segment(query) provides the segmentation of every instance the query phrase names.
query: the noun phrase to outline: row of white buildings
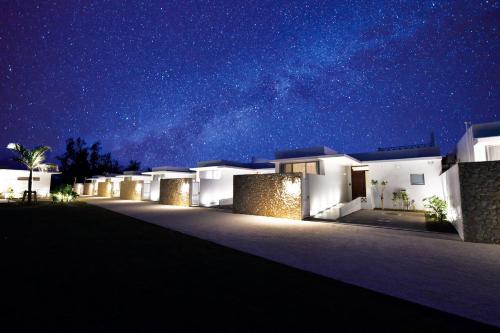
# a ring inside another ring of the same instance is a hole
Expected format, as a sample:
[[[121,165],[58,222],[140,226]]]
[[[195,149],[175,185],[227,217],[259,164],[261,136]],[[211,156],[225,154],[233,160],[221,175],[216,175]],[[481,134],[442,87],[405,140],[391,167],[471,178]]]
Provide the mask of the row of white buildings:
[[[391,200],[393,193],[404,191],[409,200],[406,208],[424,210],[423,199],[434,195],[446,199],[449,195],[450,184],[443,180],[443,157],[438,147],[432,143],[427,145],[421,145],[387,148],[368,153],[343,154],[327,147],[317,147],[280,151],[276,152],[274,160],[255,160],[250,163],[245,163],[223,160],[201,162],[194,168],[156,167],[149,172],[137,173],[130,172],[120,175],[96,176],[86,180],[85,184],[75,184],[75,191],[82,195],[113,197],[130,200],[144,200],[159,201],[163,203],[196,206],[232,206],[235,195],[241,195],[241,190],[235,190],[233,185],[235,177],[242,175],[277,174],[292,174],[300,176],[300,184],[284,184],[283,193],[300,194],[300,218],[315,216],[327,211],[331,219],[348,214],[360,209],[389,208],[400,208]],[[475,162],[500,160],[500,122],[471,125],[457,144],[456,155],[457,162]],[[6,193],[7,187],[14,188],[14,192],[20,192],[26,188],[26,171],[12,170],[0,170],[0,192]],[[50,188],[50,174],[35,173],[34,189],[42,195],[48,193]],[[185,179],[178,187],[162,186],[162,179]],[[177,202],[175,196],[188,198]],[[381,196],[382,189],[385,197],[382,203]],[[164,193],[167,191],[176,191],[179,193]],[[274,215],[267,211],[266,215]]]
[[[275,159],[267,161],[255,160],[249,163],[220,160],[200,162],[195,168],[155,167],[152,171],[139,174],[128,173],[114,176],[98,176],[90,179],[78,190],[84,195],[99,195],[99,183],[107,182],[110,190],[100,194],[127,199],[160,201],[161,192],[160,183],[162,179],[190,179],[189,186],[185,184],[184,191],[189,194],[189,206],[232,206],[234,191],[233,184],[234,176],[256,174],[298,173],[302,175],[302,183],[300,189],[302,196],[302,218],[316,215],[327,210],[336,212],[340,216],[358,209],[384,208],[397,208],[391,199],[394,192],[404,191],[409,199],[409,209],[424,210],[423,199],[435,195],[441,198],[446,198],[447,190],[443,180],[442,156],[439,148],[432,143],[427,145],[421,145],[387,148],[368,153],[346,154],[339,153],[327,147],[315,147],[276,152]],[[500,122],[479,124],[469,127],[457,146],[457,162],[476,162],[500,160]],[[135,193],[120,194],[120,185],[122,181],[134,181]],[[385,195],[384,204],[381,199],[382,186]]]

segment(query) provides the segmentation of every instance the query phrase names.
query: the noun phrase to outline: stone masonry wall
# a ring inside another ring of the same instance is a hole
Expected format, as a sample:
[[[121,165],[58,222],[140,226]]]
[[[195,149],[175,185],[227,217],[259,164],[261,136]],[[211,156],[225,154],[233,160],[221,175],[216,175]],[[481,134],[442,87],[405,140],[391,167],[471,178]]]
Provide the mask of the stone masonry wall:
[[[492,161],[488,162],[459,163],[459,170],[460,188],[462,208],[464,240],[474,242],[496,243],[500,244],[500,161]]]
[[[162,204],[169,205],[184,206],[189,207],[190,205],[191,179],[181,178],[177,179],[160,179],[160,190],[159,203]]]
[[[134,180],[136,181],[129,180],[125,180],[120,183],[120,199],[127,200],[133,200],[140,201],[142,198],[142,193],[143,181],[141,180]]]
[[[233,185],[233,212],[237,213],[268,216],[295,219],[299,220],[302,219],[302,180],[300,174],[252,174],[250,175],[235,175]]]
[[[102,197],[112,197],[112,183],[110,182],[99,182],[98,185],[97,196]]]
[[[84,195],[93,195],[94,184],[92,183],[84,183],[84,187],[83,192]]]

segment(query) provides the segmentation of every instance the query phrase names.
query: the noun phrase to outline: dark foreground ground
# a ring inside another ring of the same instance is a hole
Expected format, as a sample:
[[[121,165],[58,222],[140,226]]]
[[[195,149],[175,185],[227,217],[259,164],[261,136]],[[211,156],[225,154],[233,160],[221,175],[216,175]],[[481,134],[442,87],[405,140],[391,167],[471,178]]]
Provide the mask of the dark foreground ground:
[[[220,331],[392,331],[473,332],[494,330],[486,325],[295,269],[155,226],[84,203],[67,205],[42,204],[31,207],[0,204],[0,261],[2,269],[1,299],[5,310],[0,311],[0,321],[3,327],[14,327],[18,330],[108,331],[122,329],[144,332],[150,329]]]

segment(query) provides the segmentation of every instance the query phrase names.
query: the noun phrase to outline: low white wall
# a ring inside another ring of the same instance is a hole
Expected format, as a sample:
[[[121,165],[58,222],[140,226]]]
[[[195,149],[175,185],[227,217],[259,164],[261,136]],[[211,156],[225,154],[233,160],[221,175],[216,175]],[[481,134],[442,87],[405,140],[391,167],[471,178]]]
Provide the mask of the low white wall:
[[[228,205],[232,204],[233,200],[233,175],[273,173],[274,169],[266,170],[268,169],[259,169],[255,170],[235,168],[224,168],[217,168],[221,173],[221,177],[218,179],[200,179],[200,205],[205,206],[212,206],[221,204]]]
[[[380,182],[384,180],[389,181],[384,192],[384,208],[393,208],[392,193],[405,188],[410,200],[415,200],[415,208],[422,211],[424,208],[422,200],[433,195],[443,198],[443,192],[440,174],[441,172],[441,159],[420,159],[396,161],[378,162],[368,162],[369,170],[367,173],[367,193],[368,201],[373,203],[375,208],[381,208],[380,197],[374,191],[371,185],[371,180],[374,179]],[[411,185],[410,178],[410,174],[424,174],[425,185]]]
[[[328,161],[324,161],[324,175],[315,175],[311,174],[307,175],[308,182],[307,182],[309,190],[306,192],[309,196],[309,214],[312,216],[341,202],[348,202],[348,174],[347,167]]]
[[[441,175],[443,190],[443,197],[446,202],[448,206],[447,211],[447,219],[452,223],[462,239],[464,238],[463,231],[463,222],[461,204],[461,196],[459,176],[459,166],[457,163]]]
[[[83,187],[84,187],[83,183],[75,183],[73,187],[73,191],[77,193],[78,195],[82,195],[83,193]]]
[[[0,171],[0,193],[2,193],[2,196],[7,196],[8,189],[12,188],[14,192],[14,197],[18,198],[22,198],[24,191],[28,189],[28,180],[18,180],[19,177],[29,177],[29,171],[25,170],[16,170],[4,169]],[[47,197],[50,193],[51,174],[42,172],[33,172],[33,178],[38,178],[41,180],[33,180],[32,185],[32,190],[37,192],[38,197]]]
[[[343,205],[339,208],[339,217],[341,217],[346,216],[362,209],[361,198],[362,197],[359,197]]]

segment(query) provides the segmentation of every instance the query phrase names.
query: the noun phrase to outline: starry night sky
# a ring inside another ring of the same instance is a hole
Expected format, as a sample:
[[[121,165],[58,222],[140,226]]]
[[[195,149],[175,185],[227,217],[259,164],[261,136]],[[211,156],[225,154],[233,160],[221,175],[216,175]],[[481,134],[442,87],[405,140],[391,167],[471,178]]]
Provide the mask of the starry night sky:
[[[0,146],[12,141],[30,145],[48,144],[54,148],[54,155],[61,153],[67,138],[81,136],[89,142],[100,140],[105,148],[124,163],[130,159],[140,160],[144,166],[168,165],[193,166],[197,161],[211,159],[247,160],[252,156],[272,158],[275,150],[309,146],[326,145],[340,152],[370,151],[380,147],[428,142],[433,130],[444,155],[450,150],[464,131],[464,120],[475,123],[500,120],[500,1],[409,1],[405,2],[359,1],[138,1],[2,1],[0,7]]]

